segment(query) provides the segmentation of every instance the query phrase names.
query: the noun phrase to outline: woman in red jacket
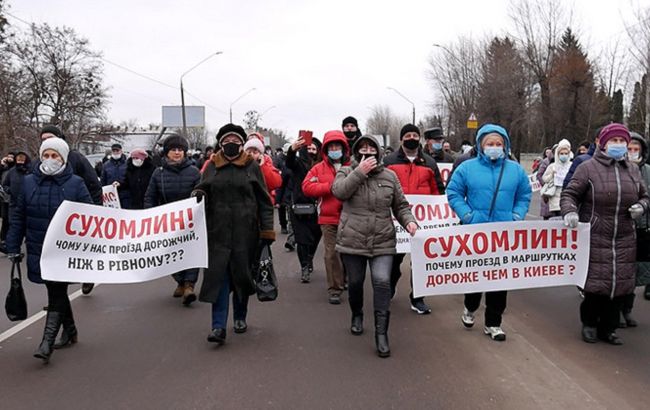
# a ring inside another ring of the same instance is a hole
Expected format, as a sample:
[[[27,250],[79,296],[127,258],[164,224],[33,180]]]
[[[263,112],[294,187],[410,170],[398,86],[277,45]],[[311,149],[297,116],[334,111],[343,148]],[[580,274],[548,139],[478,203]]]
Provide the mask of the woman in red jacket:
[[[339,255],[335,250],[337,231],[342,207],[342,203],[332,195],[331,188],[339,167],[349,165],[349,147],[344,133],[340,131],[330,131],[325,134],[321,152],[323,160],[312,168],[308,173],[302,183],[302,189],[305,195],[309,197],[318,198],[320,211],[318,220],[323,236],[323,240],[325,245],[324,256],[328,285],[329,303],[334,304],[341,304],[340,296],[344,288],[344,278],[343,267]]]
[[[254,160],[258,162],[264,178],[267,188],[269,194],[273,203],[275,196],[274,191],[281,186],[282,182],[281,174],[277,168],[275,168],[272,162],[267,155],[264,154],[264,145],[258,138],[253,138],[248,140],[244,146],[244,150],[252,156]]]

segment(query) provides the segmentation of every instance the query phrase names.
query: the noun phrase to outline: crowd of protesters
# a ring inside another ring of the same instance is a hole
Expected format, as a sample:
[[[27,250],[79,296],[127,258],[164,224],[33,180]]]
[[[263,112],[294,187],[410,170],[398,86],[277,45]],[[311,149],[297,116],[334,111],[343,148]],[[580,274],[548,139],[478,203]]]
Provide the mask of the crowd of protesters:
[[[313,275],[325,271],[327,302],[339,306],[347,296],[351,317],[349,331],[355,336],[364,333],[364,282],[368,266],[372,285],[375,349],[379,357],[390,357],[388,334],[391,300],[396,294],[406,255],[397,253],[394,219],[412,236],[419,228],[405,195],[445,195],[462,224],[521,221],[527,217],[533,193],[525,170],[512,156],[511,140],[506,129],[496,124],[485,124],[477,130],[475,141],[463,141],[458,152],[452,151],[441,127],[422,130],[410,123],[402,127],[397,148],[384,147],[376,137],[362,134],[355,117],[345,117],[340,128],[325,132],[323,139],[300,137],[273,152],[259,132],[248,133],[240,126],[228,123],[218,131],[215,143],[200,153],[190,153],[187,140],[177,134],[165,137],[156,153],[137,148],[126,154],[119,143],[113,144],[105,159],[94,168],[80,153],[69,147],[61,130],[53,126],[43,127],[38,154],[19,149],[4,157],[0,165],[1,178],[2,248],[12,262],[20,264],[24,240],[29,280],[46,285],[48,300],[44,334],[34,356],[48,362],[53,350],[76,343],[78,334],[67,293],[68,283],[45,281],[40,277],[40,256],[45,234],[56,209],[64,200],[102,205],[102,186],[115,186],[123,209],[146,209],[193,197],[205,202],[209,264],[203,271],[199,300],[211,304],[212,319],[207,341],[221,345],[226,342],[229,307],[232,299],[234,333],[246,333],[249,296],[255,292],[253,271],[261,249],[275,241],[274,216],[277,208],[280,232],[285,237],[284,249],[296,252],[300,269],[296,275],[303,284],[310,284]],[[583,222],[591,225],[589,267],[581,305],[582,339],[589,344],[601,340],[614,345],[623,344],[615,329],[639,325],[633,317],[635,286],[645,286],[645,298],[650,300],[650,234],[648,186],[650,179],[648,140],[619,124],[608,124],[597,131],[593,143],[585,142],[574,148],[565,137],[546,149],[532,167],[540,186],[541,218],[562,220],[571,229]],[[499,290],[485,293],[484,333],[497,342],[507,339],[501,320],[506,307],[507,291]],[[171,294],[188,307],[198,299],[195,290],[201,270],[189,269],[173,274],[177,286]],[[460,318],[465,329],[473,328],[483,294],[466,294]],[[420,315],[432,313],[424,298],[414,297],[411,278],[410,309]],[[444,184],[438,164],[454,164],[450,179]],[[322,241],[324,270],[316,268],[315,254]],[[82,284],[87,295],[93,284]]]

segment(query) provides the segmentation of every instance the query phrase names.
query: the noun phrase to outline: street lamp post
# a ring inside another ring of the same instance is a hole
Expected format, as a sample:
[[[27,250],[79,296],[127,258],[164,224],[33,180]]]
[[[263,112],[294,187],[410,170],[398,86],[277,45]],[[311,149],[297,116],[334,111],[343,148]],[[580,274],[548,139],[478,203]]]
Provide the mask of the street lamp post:
[[[236,99],[230,104],[229,113],[230,123],[232,123],[232,107],[234,104],[240,100],[245,96],[256,89],[257,88],[251,88]]]
[[[396,89],[392,87],[387,87],[388,89],[393,91],[412,105],[412,116],[413,124],[415,125],[416,118],[415,113],[415,106],[413,102]]]
[[[196,64],[188,70],[181,75],[180,80],[181,101],[182,115],[183,133],[183,137],[187,137],[186,128],[186,116],[184,96],[183,77],[196,68],[211,58],[215,56],[224,53],[221,51],[213,53],[208,56]]]
[[[265,110],[260,114],[258,114],[257,123],[260,121],[261,121],[262,117],[269,111],[274,108],[276,108],[276,106],[274,105],[272,106],[271,106]],[[259,125],[258,123],[257,125],[256,129],[257,127],[259,130]]]

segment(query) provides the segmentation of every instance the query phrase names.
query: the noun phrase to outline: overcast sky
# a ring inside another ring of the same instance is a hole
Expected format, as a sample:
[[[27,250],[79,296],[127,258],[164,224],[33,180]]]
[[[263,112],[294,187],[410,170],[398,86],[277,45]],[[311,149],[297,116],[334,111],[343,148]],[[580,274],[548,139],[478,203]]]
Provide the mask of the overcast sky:
[[[233,106],[233,122],[240,123],[246,110],[263,111],[272,106],[261,121],[261,125],[285,130],[292,137],[301,129],[313,129],[316,136],[338,127],[347,114],[357,117],[363,130],[372,105],[387,104],[399,115],[410,116],[411,105],[386,87],[395,87],[415,103],[418,118],[431,111],[430,105],[436,101],[436,93],[425,76],[430,55],[443,51],[432,47],[433,43],[448,44],[461,35],[483,36],[488,33],[501,35],[511,29],[507,0],[394,1],[350,0],[307,1],[293,0],[205,0],[117,0],[105,1],[73,0],[9,0],[9,12],[27,21],[69,26],[88,39],[94,49],[102,52],[105,59],[176,87],[181,74],[214,51],[224,51],[187,75],[184,80],[185,90],[206,103],[206,123],[213,130],[228,122],[228,109],[231,102],[251,88],[257,88]],[[161,105],[180,105],[180,92],[106,63],[105,78],[111,97],[109,118],[113,123],[136,118],[139,124],[161,123]],[[624,36],[624,19],[631,21],[632,4],[650,5],[650,0],[577,0],[565,2],[573,6],[575,26],[583,43],[596,51],[618,36]],[[193,97],[186,95],[186,104],[204,105]],[[10,23],[17,26],[22,24],[10,17]]]

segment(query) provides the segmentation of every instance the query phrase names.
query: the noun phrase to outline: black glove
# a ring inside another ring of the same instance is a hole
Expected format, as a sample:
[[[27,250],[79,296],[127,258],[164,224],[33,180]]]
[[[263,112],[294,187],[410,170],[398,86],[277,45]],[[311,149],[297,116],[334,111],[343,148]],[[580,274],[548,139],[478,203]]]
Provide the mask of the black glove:
[[[196,197],[197,199],[197,203],[199,203],[203,200],[205,196],[205,192],[201,190],[196,190],[191,193],[191,197]]]

